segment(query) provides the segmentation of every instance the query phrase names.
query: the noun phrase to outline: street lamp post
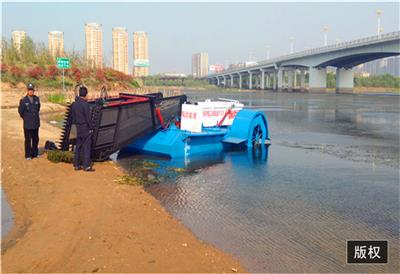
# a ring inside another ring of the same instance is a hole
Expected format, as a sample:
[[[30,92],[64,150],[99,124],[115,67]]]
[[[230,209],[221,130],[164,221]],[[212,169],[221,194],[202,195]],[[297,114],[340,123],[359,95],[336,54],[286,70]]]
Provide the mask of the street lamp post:
[[[383,13],[381,9],[377,9],[376,11],[377,19],[377,33],[379,37],[381,33],[381,17],[382,13]]]
[[[290,53],[294,53],[294,38],[292,37],[288,40],[290,40]]]
[[[324,37],[324,46],[327,46],[328,44],[328,34],[329,28],[326,26],[323,27]]]

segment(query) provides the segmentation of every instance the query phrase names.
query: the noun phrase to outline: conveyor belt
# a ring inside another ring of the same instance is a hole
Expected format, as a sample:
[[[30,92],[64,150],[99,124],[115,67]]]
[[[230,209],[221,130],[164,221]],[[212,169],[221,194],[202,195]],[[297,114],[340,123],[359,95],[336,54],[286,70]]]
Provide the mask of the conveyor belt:
[[[120,93],[118,97],[112,98],[94,100],[88,102],[91,110],[91,117],[94,128],[92,136],[92,160],[97,161],[102,161],[108,159],[110,155],[131,143],[135,139],[158,129],[161,125],[155,114],[155,109],[159,108],[165,121],[169,121],[176,117],[180,117],[182,103],[186,101],[186,95],[163,98],[162,94],[158,93],[143,95]],[[71,122],[71,105],[68,105],[59,145],[60,149],[65,151],[70,150],[74,150],[76,139],[76,132],[75,127]]]

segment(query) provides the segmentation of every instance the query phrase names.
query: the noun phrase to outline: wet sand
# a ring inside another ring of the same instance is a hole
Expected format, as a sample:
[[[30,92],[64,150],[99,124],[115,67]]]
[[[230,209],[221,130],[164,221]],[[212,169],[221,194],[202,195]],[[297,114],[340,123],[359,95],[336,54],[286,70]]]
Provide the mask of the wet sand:
[[[25,161],[23,155],[23,144],[22,123],[15,108],[2,109],[2,187],[15,214],[14,226],[10,232],[2,241],[2,272],[176,272],[224,272],[245,271],[237,260],[198,239],[183,225],[171,216],[162,208],[157,200],[138,186],[119,185],[114,181],[123,171],[111,162],[95,163],[96,173],[75,172],[70,164],[56,164],[49,162],[44,156],[30,161]],[[59,129],[43,122],[40,131],[40,147],[47,140],[57,140],[59,136]],[[54,106],[44,105],[43,110],[52,111]]]

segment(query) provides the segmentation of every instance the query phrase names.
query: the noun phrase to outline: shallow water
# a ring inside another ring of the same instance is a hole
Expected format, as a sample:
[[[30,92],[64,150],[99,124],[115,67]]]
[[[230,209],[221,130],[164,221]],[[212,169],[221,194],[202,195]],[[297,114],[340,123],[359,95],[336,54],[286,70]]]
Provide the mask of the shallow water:
[[[216,95],[212,92],[187,92],[190,101],[221,97],[241,100],[247,107],[261,109],[268,116],[272,145],[262,151],[236,151],[199,159],[168,160],[152,159],[161,164],[159,169],[184,166],[198,172],[188,175],[173,176],[161,183],[147,188],[169,211],[186,225],[200,238],[236,256],[250,272],[396,272],[399,268],[398,256],[399,210],[399,96],[369,95],[299,94],[262,92],[252,93],[225,93]],[[385,239],[389,241],[389,265],[346,265],[346,239]]]
[[[14,216],[11,208],[7,200],[4,192],[2,188],[0,186],[1,194],[1,236],[2,238],[6,236],[9,231],[11,230],[14,220]]]

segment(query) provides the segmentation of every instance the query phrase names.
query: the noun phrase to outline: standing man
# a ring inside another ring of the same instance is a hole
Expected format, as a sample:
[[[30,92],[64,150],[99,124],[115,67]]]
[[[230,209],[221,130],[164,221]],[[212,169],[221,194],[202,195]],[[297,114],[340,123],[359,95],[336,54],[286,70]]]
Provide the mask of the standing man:
[[[35,88],[33,84],[29,83],[27,86],[27,95],[23,98],[20,101],[18,110],[19,114],[23,120],[23,124],[25,141],[25,156],[26,160],[30,160],[38,156],[39,131],[40,123],[40,119],[39,115],[40,109],[40,102],[39,97],[34,95]]]
[[[74,164],[74,168],[76,171],[82,169],[82,165],[84,171],[95,171],[91,166],[91,140],[93,128],[91,120],[90,110],[89,105],[87,102],[87,97],[88,91],[86,87],[82,86],[79,89],[79,95],[76,99],[71,108],[72,119],[72,123],[76,125],[77,133],[77,137],[75,149]]]

